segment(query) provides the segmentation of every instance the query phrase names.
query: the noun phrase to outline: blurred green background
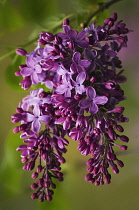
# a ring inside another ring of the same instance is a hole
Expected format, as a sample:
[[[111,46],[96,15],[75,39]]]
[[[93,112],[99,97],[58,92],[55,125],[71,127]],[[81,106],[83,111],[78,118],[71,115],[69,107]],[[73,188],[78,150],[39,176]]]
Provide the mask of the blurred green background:
[[[139,34],[138,22],[139,20],[139,0],[124,0],[114,5],[107,11],[101,13],[97,18],[100,23],[106,18],[114,12],[118,12],[119,20],[123,19],[127,23],[127,27],[135,31],[129,34],[129,39],[128,48],[123,49],[120,54],[128,81],[126,84],[122,85],[128,100],[122,103],[126,108],[125,113],[130,119],[129,123],[124,125],[125,133],[130,139],[128,152],[119,153],[119,158],[125,162],[125,167],[121,169],[118,175],[112,174],[112,183],[108,185],[96,187],[83,180],[86,173],[85,161],[86,157],[82,157],[78,151],[76,142],[70,142],[66,156],[67,162],[63,167],[65,178],[64,182],[58,185],[52,202],[39,203],[38,201],[29,199],[32,192],[29,187],[32,182],[31,173],[27,171],[22,171],[22,165],[20,162],[20,153],[15,151],[18,146],[22,144],[18,134],[11,134],[14,127],[10,121],[10,117],[14,112],[19,102],[24,96],[28,94],[28,91],[21,91],[20,86],[17,91],[17,85],[18,81],[14,77],[14,71],[18,71],[18,66],[23,61],[14,54],[10,53],[10,56],[3,56],[14,50],[14,48],[24,45],[28,42],[37,37],[39,32],[43,30],[53,30],[53,27],[58,26],[65,15],[76,14],[76,20],[71,23],[72,27],[76,28],[87,16],[92,11],[97,9],[97,3],[106,2],[101,0],[72,0],[68,1],[64,0],[0,0],[0,64],[1,68],[0,70],[1,100],[0,104],[1,108],[0,133],[0,210],[45,210],[113,210],[139,210],[139,118],[139,98],[138,94],[139,86],[139,66],[138,62],[139,58],[138,54],[139,44],[138,38]],[[29,52],[35,47],[35,42],[25,47]]]

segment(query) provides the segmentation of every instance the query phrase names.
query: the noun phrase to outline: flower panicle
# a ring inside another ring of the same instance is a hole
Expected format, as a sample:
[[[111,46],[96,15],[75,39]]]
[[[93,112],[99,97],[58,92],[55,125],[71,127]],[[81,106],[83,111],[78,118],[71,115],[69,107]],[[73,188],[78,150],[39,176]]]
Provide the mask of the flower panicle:
[[[21,160],[24,164],[23,169],[31,171],[34,170],[31,178],[35,180],[31,186],[31,189],[36,191],[31,196],[32,200],[39,198],[41,202],[45,200],[52,201],[53,190],[56,186],[53,180],[63,181],[63,174],[61,170],[61,165],[66,161],[63,155],[67,152],[66,148],[70,142],[65,138],[68,136],[73,140],[78,142],[78,149],[83,156],[91,156],[86,163],[87,167],[87,173],[85,180],[95,184],[96,186],[111,183],[110,167],[115,174],[119,173],[119,168],[123,167],[124,163],[118,159],[113,148],[117,147],[122,150],[127,150],[126,144],[129,140],[127,136],[123,135],[124,129],[121,123],[127,122],[128,118],[124,116],[124,107],[119,105],[120,102],[126,99],[120,84],[126,82],[126,78],[123,74],[122,63],[118,56],[119,51],[126,46],[128,40],[127,35],[130,31],[122,21],[117,22],[117,15],[115,12],[111,17],[105,20],[103,26],[96,26],[96,22],[79,32],[71,29],[68,18],[62,24],[63,32],[55,34],[45,32],[41,32],[38,40],[38,46],[30,53],[23,49],[17,49],[16,53],[22,56],[26,56],[26,63],[19,66],[19,71],[15,72],[16,76],[24,77],[20,84],[25,91],[33,85],[42,84],[44,88],[40,88],[30,91],[29,95],[23,98],[16,110],[17,113],[12,115],[11,120],[14,124],[20,122],[20,125],[15,127],[13,131],[15,133],[21,132],[20,138],[23,139],[23,145],[18,146],[17,151],[21,151]],[[121,144],[116,143],[120,140]]]

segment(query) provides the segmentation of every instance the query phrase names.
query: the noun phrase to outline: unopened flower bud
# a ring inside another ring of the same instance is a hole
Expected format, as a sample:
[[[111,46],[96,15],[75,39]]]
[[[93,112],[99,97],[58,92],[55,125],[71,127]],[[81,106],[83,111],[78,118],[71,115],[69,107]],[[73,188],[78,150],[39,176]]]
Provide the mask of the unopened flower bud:
[[[23,56],[26,56],[27,55],[27,51],[23,49],[19,48],[17,49],[16,50],[16,54]]]

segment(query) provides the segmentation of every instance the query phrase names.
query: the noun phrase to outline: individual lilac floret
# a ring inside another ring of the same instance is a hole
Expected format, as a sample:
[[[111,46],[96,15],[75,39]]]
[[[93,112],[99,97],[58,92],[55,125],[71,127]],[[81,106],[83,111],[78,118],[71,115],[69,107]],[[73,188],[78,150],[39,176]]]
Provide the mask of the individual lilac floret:
[[[41,67],[38,63],[37,58],[36,60],[33,56],[32,58],[32,55],[29,55],[26,60],[27,67],[25,67],[20,71],[21,75],[25,77],[30,76],[33,84],[37,85],[39,81],[38,76],[38,74],[42,72],[42,68]]]
[[[31,122],[32,131],[36,133],[40,131],[41,125],[40,121],[41,122],[47,124],[50,122],[51,118],[49,115],[41,115],[40,108],[38,106],[35,106],[34,110],[33,108],[33,114],[27,113],[27,121],[30,122]]]
[[[79,73],[83,71],[85,71],[84,67],[88,67],[90,65],[90,61],[84,59],[83,61],[81,58],[81,54],[79,52],[75,52],[73,55],[72,61],[74,62],[70,65],[72,66],[70,67],[73,72],[76,73],[78,72]]]
[[[79,104],[82,109],[90,108],[89,109],[89,110],[92,114],[96,114],[98,111],[98,106],[97,106],[98,104],[103,105],[107,103],[108,99],[106,96],[96,96],[96,92],[94,88],[90,86],[89,86],[86,91],[86,92],[88,99],[82,99]]]
[[[69,80],[68,82],[65,78],[62,80],[62,84],[58,86],[57,85],[56,92],[56,93],[61,94],[65,94],[65,97],[71,97],[71,94],[72,86]]]
[[[73,86],[74,84],[76,94],[83,94],[81,93],[85,92],[85,88],[83,84],[86,78],[86,73],[84,72],[80,72],[76,78],[76,82],[72,80]]]

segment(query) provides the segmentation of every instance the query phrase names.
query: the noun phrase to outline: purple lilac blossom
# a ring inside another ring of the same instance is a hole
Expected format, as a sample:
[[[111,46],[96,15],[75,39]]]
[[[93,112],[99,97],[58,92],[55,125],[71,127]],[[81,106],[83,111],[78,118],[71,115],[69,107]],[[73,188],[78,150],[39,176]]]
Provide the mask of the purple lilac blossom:
[[[16,113],[12,115],[11,120],[14,123],[20,123],[20,125],[16,126],[13,131],[15,133],[21,132],[20,138],[23,140],[23,144],[18,147],[16,151],[21,151],[21,160],[24,165],[23,170],[33,171],[31,176],[34,181],[30,188],[35,191],[31,196],[32,199],[38,199],[42,202],[51,200],[56,186],[53,180],[64,181],[61,165],[67,161],[63,156],[67,151],[67,147],[69,142],[66,138],[68,136],[74,141],[78,142],[78,149],[82,155],[90,157],[86,163],[87,167],[87,174],[84,179],[96,185],[110,184],[111,180],[111,176],[108,167],[110,166],[116,175],[124,164],[117,156],[113,148],[117,147],[123,151],[127,149],[125,143],[129,142],[129,138],[123,134],[124,130],[122,123],[128,122],[128,118],[124,116],[124,107],[118,104],[126,98],[120,84],[127,81],[123,73],[122,63],[118,57],[118,53],[122,48],[127,46],[127,34],[130,32],[123,21],[117,21],[117,15],[115,12],[111,17],[105,20],[103,26],[96,26],[96,22],[79,32],[71,29],[68,18],[63,21],[63,32],[55,34],[42,31],[39,38],[37,47],[29,55],[25,50],[20,48],[16,50],[17,55],[26,56],[26,63],[19,66],[19,71],[15,72],[16,76],[24,77],[20,84],[24,90],[29,89],[32,84],[38,85],[43,85],[44,89],[42,88],[31,90],[29,95],[22,99],[17,108]],[[121,141],[118,145],[117,140]]]

